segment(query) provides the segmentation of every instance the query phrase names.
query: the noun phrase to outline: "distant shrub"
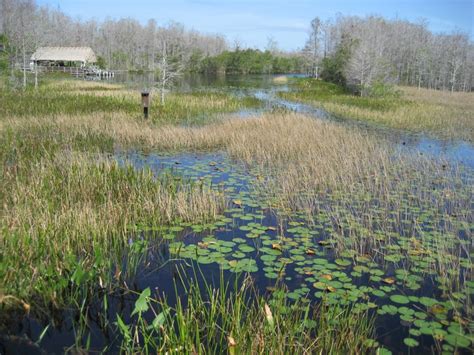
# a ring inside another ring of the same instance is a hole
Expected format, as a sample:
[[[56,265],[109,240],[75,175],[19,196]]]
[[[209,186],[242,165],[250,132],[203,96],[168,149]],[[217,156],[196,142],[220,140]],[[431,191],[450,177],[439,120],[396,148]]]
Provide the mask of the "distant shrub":
[[[371,85],[371,86],[366,88],[366,96],[373,97],[381,97],[379,98],[388,97],[400,97],[400,92],[394,85],[386,83],[380,82],[376,82]]]

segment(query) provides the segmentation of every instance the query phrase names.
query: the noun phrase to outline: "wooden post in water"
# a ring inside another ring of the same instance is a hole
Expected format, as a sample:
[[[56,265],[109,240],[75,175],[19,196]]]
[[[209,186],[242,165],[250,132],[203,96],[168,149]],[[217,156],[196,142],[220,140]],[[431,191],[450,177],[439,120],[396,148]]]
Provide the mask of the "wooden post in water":
[[[144,114],[144,118],[146,119],[148,118],[149,108],[150,98],[149,94],[151,94],[147,91],[142,91],[141,94],[143,110]]]

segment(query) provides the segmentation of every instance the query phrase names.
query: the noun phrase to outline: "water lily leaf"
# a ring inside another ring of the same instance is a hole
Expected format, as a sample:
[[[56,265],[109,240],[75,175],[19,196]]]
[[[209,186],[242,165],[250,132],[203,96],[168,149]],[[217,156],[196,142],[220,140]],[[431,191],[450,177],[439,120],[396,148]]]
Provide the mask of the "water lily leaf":
[[[433,336],[436,340],[441,341],[445,339],[445,338],[448,334],[445,330],[441,329],[434,329],[433,332]]]
[[[282,251],[282,247],[281,244],[277,243],[272,243],[272,248],[276,250]]]
[[[471,342],[467,337],[461,334],[448,334],[445,338],[446,341],[451,345],[455,347],[462,348],[467,348],[470,346]]]
[[[244,258],[247,255],[242,252],[238,251],[237,251],[231,255],[233,256],[231,257],[238,259]]]
[[[299,293],[295,292],[291,292],[287,294],[287,297],[294,300],[297,300],[301,298],[301,295]]]
[[[396,282],[395,278],[391,277],[387,277],[387,278],[382,279],[383,282],[390,285],[394,284]]]
[[[238,199],[236,199],[232,201],[234,205],[238,206],[238,207],[242,206],[242,200]]]
[[[277,273],[273,272],[267,272],[266,274],[265,272],[265,277],[269,279],[276,279],[280,276]]]
[[[242,252],[247,253],[252,252],[256,249],[254,247],[244,244],[242,244],[238,247]]]
[[[265,262],[269,262],[273,261],[277,259],[277,256],[272,254],[264,254],[260,256],[260,259]]]
[[[409,304],[410,302],[408,298],[408,297],[401,295],[393,295],[391,296],[390,297],[391,301],[400,304]]]
[[[364,340],[364,345],[370,348],[373,348],[378,346],[380,344],[374,339],[369,339],[371,338]]]
[[[447,310],[446,309],[443,305],[439,304],[435,304],[429,308],[429,312],[436,315],[446,313]]]
[[[199,247],[203,249],[207,249],[209,247],[209,243],[203,242],[199,242],[197,243],[198,247]]]
[[[351,262],[349,260],[343,259],[336,259],[335,262],[337,265],[342,266],[347,266],[351,265]]]
[[[383,348],[378,348],[376,352],[376,355],[392,355],[392,352],[391,351],[387,349],[382,347]]]
[[[390,305],[383,305],[381,309],[387,313],[391,315],[393,315],[397,314],[398,310],[396,306]]]
[[[384,291],[380,290],[375,290],[371,293],[375,296],[378,297],[383,297],[387,294]]]
[[[325,283],[318,281],[320,282],[313,283],[313,287],[314,287],[318,289],[322,290],[326,289],[326,283]]]
[[[416,340],[412,338],[405,338],[404,340],[404,344],[408,346],[409,347],[415,347],[419,345],[419,342]]]
[[[435,299],[427,297],[420,297],[419,300],[420,303],[427,307],[431,307],[438,303],[439,302]]]

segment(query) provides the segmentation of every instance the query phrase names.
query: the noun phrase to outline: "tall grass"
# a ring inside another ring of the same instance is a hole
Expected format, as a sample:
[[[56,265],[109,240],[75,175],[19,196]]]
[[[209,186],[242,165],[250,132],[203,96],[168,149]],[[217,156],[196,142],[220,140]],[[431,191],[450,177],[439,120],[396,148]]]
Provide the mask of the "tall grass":
[[[101,156],[65,153],[36,161],[26,172],[24,165],[13,166],[5,171],[0,182],[2,192],[1,225],[1,247],[3,292],[28,300],[40,299],[62,304],[61,291],[68,287],[68,280],[78,266],[86,271],[97,267],[95,281],[99,275],[106,285],[113,264],[120,261],[134,232],[133,226],[137,223],[153,227],[186,221],[210,220],[224,207],[223,197],[207,188],[164,175],[156,179],[150,171],[137,171],[129,166],[120,166],[115,162]],[[105,264],[97,265],[98,254]]]
[[[38,119],[25,117],[5,118],[1,121],[0,158],[3,168],[0,177],[0,229],[2,294],[17,296],[28,302],[52,302],[57,305],[63,304],[64,293],[70,285],[70,278],[78,268],[85,270],[97,269],[90,281],[95,283],[100,275],[105,284],[112,266],[127,251],[128,240],[133,233],[131,226],[137,223],[159,226],[181,221],[212,219],[224,205],[223,197],[207,188],[176,177],[164,175],[157,178],[149,171],[137,171],[129,166],[120,166],[106,154],[113,151],[114,139],[104,131],[101,133],[81,121],[81,129],[70,129],[51,116]],[[74,117],[67,117],[72,122],[77,122]]]
[[[398,95],[391,95],[384,97],[359,97],[346,92],[335,85],[311,79],[306,79],[299,82],[295,91],[278,93],[284,98],[303,102],[322,107],[329,112],[340,117],[370,122],[400,129],[431,134],[444,138],[462,139],[470,142],[474,141],[474,94],[460,92],[456,93],[408,87],[398,87]]]
[[[269,297],[262,297],[256,294],[250,278],[244,279],[240,286],[236,278],[234,283],[225,283],[221,272],[220,286],[216,288],[204,281],[196,282],[185,276],[181,276],[187,296],[186,301],[182,301],[177,293],[177,303],[172,307],[165,296],[152,297],[150,289],[145,289],[138,298],[135,304],[133,323],[126,325],[119,315],[116,321],[123,337],[121,346],[123,351],[129,353],[145,352],[214,354],[218,353],[241,354],[258,354],[355,353],[367,353],[370,348],[370,340],[373,335],[373,319],[365,312],[357,313],[349,306],[328,305],[323,302],[316,308],[307,302],[289,303],[284,289],[278,289]],[[154,315],[147,319],[146,313]]]
[[[0,89],[0,114],[4,117],[19,117],[67,115],[72,115],[121,112],[130,118],[141,120],[143,116],[141,105],[140,92],[130,90],[118,85],[67,80],[51,80],[36,90],[29,88],[25,91],[14,91],[6,89]],[[245,108],[255,108],[260,106],[260,101],[254,98],[238,97],[225,93],[198,92],[194,93],[170,93],[167,97],[165,105],[161,105],[157,96],[155,101],[153,91],[151,97],[151,106],[149,110],[149,118],[151,122],[174,124],[178,123],[201,124],[210,120],[220,113],[226,113],[238,111]]]
[[[221,150],[247,165],[255,177],[256,191],[280,212],[305,211],[309,223],[324,221],[328,241],[337,254],[358,261],[361,257],[381,264],[395,249],[401,257],[397,266],[406,269],[423,267],[421,271],[443,280],[443,297],[464,309],[463,317],[473,313],[470,297],[463,296],[465,281],[472,279],[472,274],[461,270],[472,270],[469,227],[472,223],[472,193],[470,175],[445,161],[400,154],[387,143],[364,133],[297,114],[271,113],[242,120],[224,119],[201,126],[176,126],[182,119],[167,118],[160,125],[137,119],[128,112],[129,94],[116,87],[78,89],[74,85],[63,88],[65,97],[72,98],[69,112],[55,98],[60,93],[51,91],[53,100],[36,100],[30,112],[26,100],[16,109],[9,96],[0,120],[0,157],[3,169],[0,178],[0,276],[3,281],[0,302],[15,303],[26,309],[29,303],[54,305],[83,300],[99,286],[110,286],[111,270],[129,250],[129,237],[135,238],[133,224],[140,223],[154,228],[180,221],[214,219],[225,204],[222,194],[171,175],[156,177],[149,171],[137,171],[129,166],[120,166],[108,155],[117,146],[172,151]],[[368,347],[360,341],[370,333],[370,323],[364,315],[359,319],[349,309],[321,308],[313,315],[304,304],[292,309],[282,298],[273,304],[259,298],[257,303],[248,303],[247,288],[229,294],[224,288],[201,290],[190,284],[188,304],[168,305],[164,299],[156,301],[158,328],[142,319],[131,325],[122,324],[125,351],[136,352],[148,350],[202,352],[204,348],[242,352],[335,352],[366,352]],[[81,103],[84,96],[84,106],[90,98],[124,102],[124,109],[117,112],[111,108],[87,111]],[[199,94],[194,102],[183,95],[176,104],[186,107],[185,111],[199,110],[209,102]],[[216,110],[225,109],[225,101],[213,98]],[[380,102],[379,111],[393,110],[392,104]],[[48,96],[48,91],[26,94],[39,98]],[[139,255],[145,248],[139,243],[131,243]],[[151,294],[142,296],[148,305]],[[357,100],[360,109],[367,104]],[[340,317],[341,323],[331,321]]]
[[[273,206],[282,211],[288,210],[305,212],[309,221],[316,221],[321,218],[330,221],[331,242],[337,252],[346,255],[370,255],[374,260],[389,254],[392,247],[398,248],[399,238],[415,238],[422,241],[432,254],[427,260],[430,270],[447,278],[452,285],[447,289],[448,293],[457,291],[461,285],[451,276],[447,275],[449,269],[454,270],[459,274],[463,265],[470,265],[470,261],[465,259],[465,243],[462,236],[467,224],[472,223],[471,206],[472,192],[462,170],[444,161],[415,155],[401,154],[387,143],[371,136],[332,123],[319,121],[297,114],[280,114],[274,113],[244,120],[226,120],[203,127],[183,127],[167,126],[142,128],[122,120],[119,126],[110,125],[107,130],[114,140],[130,144],[137,142],[161,150],[179,150],[218,149],[227,151],[230,156],[247,164],[263,179],[255,179],[255,183]],[[428,233],[419,223],[432,224],[429,228],[437,233]],[[95,124],[92,129],[105,133],[100,125]],[[407,249],[403,253],[407,257],[411,251]],[[113,122],[120,122],[117,117]]]

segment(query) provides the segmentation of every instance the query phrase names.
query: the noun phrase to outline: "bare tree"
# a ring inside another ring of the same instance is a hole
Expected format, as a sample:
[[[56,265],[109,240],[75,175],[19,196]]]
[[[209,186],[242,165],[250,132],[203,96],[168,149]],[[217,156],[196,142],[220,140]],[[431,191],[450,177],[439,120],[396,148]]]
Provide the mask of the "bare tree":
[[[160,91],[161,105],[165,105],[165,92],[182,73],[183,69],[183,65],[176,57],[172,58],[169,54],[168,44],[164,41],[162,44],[162,50],[161,57],[157,64],[157,68],[159,76],[158,83]]]
[[[466,38],[461,34],[452,34],[450,42],[450,49],[448,53],[448,62],[450,73],[450,77],[451,91],[454,91],[457,83],[458,77],[461,71],[461,69],[465,63],[467,55],[467,47]]]
[[[274,37],[273,36],[269,36],[267,39],[267,44],[265,48],[265,50],[275,55],[279,53],[278,44],[278,43]]]
[[[311,22],[311,26],[308,40],[307,41],[304,50],[307,56],[310,66],[311,75],[317,78],[318,74],[318,68],[320,53],[321,28],[321,20],[316,16]]]
[[[345,72],[346,78],[350,82],[357,84],[365,91],[376,81],[388,83],[394,82],[428,88],[471,91],[474,86],[474,68],[473,57],[474,45],[467,34],[457,32],[450,34],[434,34],[429,31],[426,20],[416,23],[400,20],[387,20],[380,17],[371,16],[363,18],[352,16],[338,16],[334,21],[324,24],[323,29],[324,46],[327,56],[333,56],[344,41],[350,40],[352,50]]]
[[[351,35],[355,40],[350,59],[346,71],[346,77],[350,83],[355,84],[359,86],[361,95],[366,95],[373,83],[378,81],[383,82],[387,81],[391,72],[390,68],[390,64],[386,59],[387,44],[388,44],[386,32],[383,31],[385,24],[383,20],[372,18],[367,21],[358,23],[358,26],[351,28]]]
[[[22,63],[23,81],[23,89],[26,89],[27,83],[27,69],[29,62],[27,57],[30,52],[34,49],[35,38],[34,34],[35,14],[34,2],[27,0],[21,1],[18,7],[17,19],[19,26],[16,33],[17,39],[21,46]]]

